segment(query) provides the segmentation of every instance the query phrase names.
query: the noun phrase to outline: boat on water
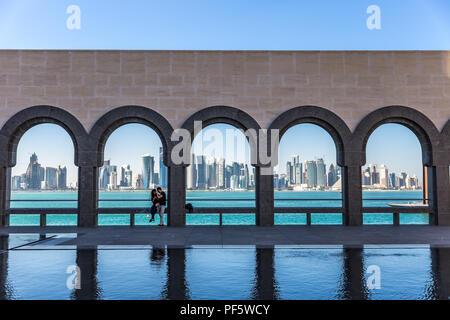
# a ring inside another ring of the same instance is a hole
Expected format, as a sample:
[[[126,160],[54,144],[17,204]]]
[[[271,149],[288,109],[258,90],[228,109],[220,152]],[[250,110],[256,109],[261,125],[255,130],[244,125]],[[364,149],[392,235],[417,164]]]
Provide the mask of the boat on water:
[[[409,208],[424,208],[428,207],[428,205],[423,203],[424,202],[410,202],[406,203],[388,203],[388,205],[392,207]]]

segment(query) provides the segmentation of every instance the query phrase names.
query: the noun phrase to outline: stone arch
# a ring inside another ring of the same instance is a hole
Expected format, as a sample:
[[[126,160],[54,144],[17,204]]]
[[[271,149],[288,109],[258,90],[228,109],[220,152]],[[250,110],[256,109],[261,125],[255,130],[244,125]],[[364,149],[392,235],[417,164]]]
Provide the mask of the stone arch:
[[[87,134],[81,123],[70,113],[60,108],[46,105],[40,105],[27,108],[20,111],[11,117],[4,125],[0,131],[0,138],[1,150],[8,151],[0,157],[6,167],[13,167],[16,163],[18,143],[25,132],[34,126],[45,123],[51,123],[56,124],[64,128],[71,138],[74,145],[74,162],[76,166],[80,166],[85,159],[85,153],[87,141]]]
[[[171,137],[173,129],[169,122],[161,115],[155,111],[146,107],[129,105],[131,106],[122,106],[109,111],[97,120],[91,129],[89,134],[93,144],[94,144],[93,149],[96,153],[96,165],[100,167],[103,165],[105,144],[109,137],[115,130],[121,126],[132,123],[137,123],[145,125],[154,130],[159,136],[163,146],[163,161],[166,166],[170,166],[170,153],[172,146]]]
[[[345,166],[346,162],[346,152],[349,147],[351,140],[351,131],[343,120],[333,112],[324,108],[315,106],[300,106],[288,110],[279,115],[270,125],[268,129],[278,129],[280,133],[280,140],[287,130],[297,124],[308,123],[318,125],[329,133],[335,143],[336,148],[337,164],[340,166]]]
[[[182,124],[181,128],[187,130],[191,135],[191,144],[195,137],[194,121],[202,121],[202,129],[210,125],[218,123],[226,123],[244,131],[251,129],[255,130],[256,134],[261,127],[256,120],[244,111],[234,107],[226,106],[211,106],[198,111],[192,115]],[[251,161],[253,166],[259,160],[255,159]],[[253,152],[257,150],[252,150],[251,155],[258,154]],[[254,146],[257,146],[258,141],[256,140]],[[252,143],[250,143],[250,148],[252,148]],[[247,135],[247,140],[250,140]]]
[[[361,166],[365,165],[366,159],[366,145],[369,138],[373,131],[384,124],[391,123],[401,124],[410,129],[418,138],[422,148],[422,160],[424,165],[431,166],[440,161],[438,155],[441,145],[440,135],[438,130],[430,119],[420,112],[411,108],[403,106],[388,106],[375,110],[363,118],[356,128],[353,134],[353,145],[355,153],[359,155],[359,163]]]
[[[429,217],[430,224],[448,224],[450,221],[448,213],[448,192],[442,192],[445,187],[443,185],[448,185],[448,165],[446,158],[442,157],[443,145],[441,135],[436,127],[430,119],[420,112],[414,109],[408,107],[395,105],[381,108],[372,112],[362,119],[356,128],[353,134],[353,149],[355,157],[355,161],[360,167],[366,164],[366,145],[369,138],[373,131],[384,124],[391,123],[401,124],[410,129],[416,136],[420,143],[422,151],[422,162],[426,169],[426,196],[431,211]],[[443,168],[447,168],[446,174],[443,174]],[[446,176],[447,182],[441,181]]]

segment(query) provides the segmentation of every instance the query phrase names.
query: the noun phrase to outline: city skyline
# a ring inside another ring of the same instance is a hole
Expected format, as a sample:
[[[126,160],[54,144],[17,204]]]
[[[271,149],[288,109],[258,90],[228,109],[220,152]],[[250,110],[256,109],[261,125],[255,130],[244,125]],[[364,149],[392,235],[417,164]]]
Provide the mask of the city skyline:
[[[158,187],[167,188],[168,168],[163,164],[162,159],[163,150],[160,146],[158,156],[158,161],[156,161],[156,155],[152,156],[149,152],[140,156],[142,163],[141,170],[134,170],[130,164],[120,166],[120,167],[111,163],[111,159],[105,160],[103,166],[99,170],[99,188],[104,190],[107,189],[113,190],[122,189],[149,189]],[[155,163],[159,163],[159,171],[155,171]]]
[[[61,164],[67,167],[68,175],[67,179],[69,184],[75,185],[78,177],[77,168],[73,163],[74,159],[74,153],[72,140],[65,130],[58,125],[50,124],[41,124],[30,129],[23,136],[18,145],[16,166],[12,168],[12,175],[18,175],[24,173],[28,165],[30,155],[34,152],[39,155],[40,162],[50,167],[57,167]],[[421,146],[417,138],[408,128],[395,124],[385,124],[375,130],[369,138],[367,145],[367,164],[374,163],[384,163],[394,172],[406,171],[422,180]],[[118,128],[112,133],[106,143],[104,155],[105,160],[114,159],[114,163],[119,166],[129,165],[136,171],[142,172],[142,162],[141,155],[148,153],[155,156],[155,171],[159,171],[159,149],[162,145],[155,131],[143,125],[137,124],[128,124]],[[286,131],[281,140],[279,150],[279,165],[275,169],[280,172],[285,172],[285,166],[291,155],[297,153],[302,159],[315,160],[322,158],[325,163],[336,163],[336,151],[334,142],[325,130],[313,124],[302,124],[293,127]],[[227,165],[233,161],[249,164],[248,144],[241,132],[237,131],[236,139],[244,139],[246,152],[235,152],[235,159],[226,158]],[[222,132],[235,127],[224,124],[215,124],[202,129],[202,135],[208,136],[207,132],[213,129]],[[197,149],[199,135],[194,139],[192,150],[196,155],[202,154]],[[208,143],[203,143],[204,150],[208,148]],[[223,142],[224,147],[228,144]]]
[[[33,153],[30,157],[26,172],[19,175],[13,175],[11,178],[11,190],[60,190],[73,189],[77,188],[77,185],[67,184],[67,167],[65,166],[58,165],[58,168],[44,166],[38,161],[38,157],[36,153]]]

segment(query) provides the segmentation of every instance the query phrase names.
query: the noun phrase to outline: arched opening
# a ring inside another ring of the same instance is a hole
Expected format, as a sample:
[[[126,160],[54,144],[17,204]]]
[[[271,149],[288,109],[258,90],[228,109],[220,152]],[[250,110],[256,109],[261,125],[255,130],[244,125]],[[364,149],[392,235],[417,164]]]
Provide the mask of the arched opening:
[[[313,210],[307,208],[315,208],[315,212],[320,208],[333,208],[342,207],[342,170],[338,163],[338,147],[330,134],[319,125],[307,122],[290,126],[282,132],[278,152],[278,164],[274,169],[275,224],[308,224],[308,215]],[[310,214],[310,224],[343,224],[342,213],[325,212]],[[303,213],[277,213],[277,207],[281,207],[287,211],[287,208],[305,208]]]
[[[103,154],[103,164],[98,170],[99,209],[109,209],[109,213],[98,213],[98,225],[149,225],[149,210],[151,206],[150,195],[151,190],[160,187],[167,193],[168,168],[164,165],[164,149],[160,138],[156,131],[144,124],[136,123],[128,123],[115,128],[105,139]],[[111,212],[119,208],[132,208],[129,213],[119,212]],[[168,222],[165,214],[164,225]]]
[[[191,149],[190,164],[186,169],[186,201],[192,204],[194,208],[200,207],[202,212],[187,215],[186,223],[192,225],[204,224],[249,225],[255,224],[255,216],[248,210],[255,207],[256,172],[251,163],[250,154],[250,145],[243,131],[233,125],[219,121],[205,126],[194,138]],[[220,217],[223,212],[227,213]]]
[[[400,208],[404,209],[411,208],[411,212],[399,213],[400,224],[429,224],[429,216],[425,213],[414,213],[414,208],[428,207],[428,191],[427,168],[422,157],[423,152],[420,141],[414,132],[405,125],[394,123],[387,123],[379,126],[371,132],[366,144],[366,164],[362,167],[361,178],[363,201],[363,205],[366,209],[363,218],[363,224],[393,224],[393,215],[388,213],[370,213],[370,207]]]
[[[11,182],[10,209],[36,209],[47,208],[76,209],[78,197],[78,169],[74,163],[75,155],[75,147],[72,139],[64,127],[52,123],[44,123],[35,125],[30,128],[18,138],[15,154],[15,164],[11,169]],[[65,214],[62,209],[59,213],[46,215],[46,225],[77,225],[77,214]],[[10,219],[10,225],[40,225],[40,214],[11,214]]]

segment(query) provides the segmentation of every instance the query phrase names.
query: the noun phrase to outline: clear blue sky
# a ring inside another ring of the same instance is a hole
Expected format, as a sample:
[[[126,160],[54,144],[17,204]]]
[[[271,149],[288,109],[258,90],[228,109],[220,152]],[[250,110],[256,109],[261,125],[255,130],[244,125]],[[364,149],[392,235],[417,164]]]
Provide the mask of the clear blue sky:
[[[394,172],[398,174],[403,171],[411,175],[416,174],[421,180],[422,174],[421,148],[417,138],[410,130],[403,126],[395,124],[385,124],[374,131],[367,142],[367,164],[385,164],[390,172]],[[73,145],[69,135],[59,126],[52,124],[43,124],[34,127],[25,133],[18,146],[18,153],[17,164],[13,169],[13,175],[24,173],[29,162],[30,155],[35,151],[38,156],[38,161],[44,166],[56,167],[60,164],[68,166],[68,182],[74,183],[77,179],[77,170],[73,163],[74,155]],[[105,159],[118,166],[130,164],[134,173],[141,173],[142,168],[141,154],[148,153],[154,156],[157,162],[155,169],[159,171],[159,149],[162,145],[157,134],[151,129],[143,125],[137,124],[129,124],[119,128],[110,135],[105,147]],[[285,134],[280,142],[279,161],[279,173],[285,173],[285,165],[292,155],[299,155],[301,161],[323,158],[328,168],[331,163],[336,164],[336,151],[334,143],[331,137],[324,129],[312,124],[302,124],[290,128]],[[231,141],[226,138],[227,130],[233,130],[232,126],[224,124],[217,124],[206,127],[203,131],[204,138],[203,152],[200,148],[199,135],[193,141],[193,152],[198,155],[204,154],[208,157],[214,156],[220,158],[225,156],[227,163],[234,161],[249,163],[249,148],[244,136],[238,130],[235,139],[236,148],[230,149]],[[224,138],[221,143],[215,145],[215,155],[212,154],[211,143],[215,143],[218,131]]]
[[[386,49],[450,49],[450,0],[347,0],[343,1],[329,0],[286,0],[282,1],[264,0],[129,0],[125,1],[97,0],[0,0],[0,48],[5,49],[193,49],[210,49],[317,50],[343,49],[347,50]],[[67,7],[74,4],[81,8],[81,30],[68,30],[65,22],[69,16],[66,12]],[[381,30],[368,30],[366,23],[368,16],[365,9],[374,4],[381,8]]]

